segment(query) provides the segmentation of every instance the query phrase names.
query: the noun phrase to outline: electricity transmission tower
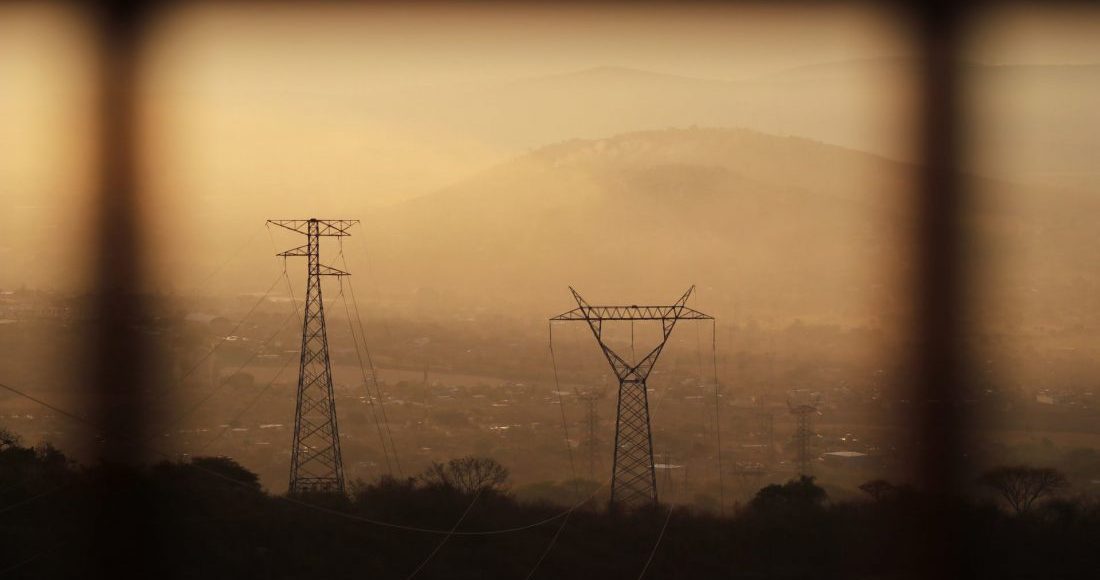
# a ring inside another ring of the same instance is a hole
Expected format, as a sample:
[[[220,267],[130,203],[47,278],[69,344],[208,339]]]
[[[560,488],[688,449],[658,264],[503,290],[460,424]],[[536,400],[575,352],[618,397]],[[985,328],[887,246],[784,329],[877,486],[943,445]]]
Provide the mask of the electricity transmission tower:
[[[301,344],[301,355],[297,394],[289,489],[291,494],[314,492],[335,492],[343,494],[345,489],[331,368],[322,295],[321,276],[345,276],[349,273],[320,264],[320,238],[325,237],[339,237],[350,236],[347,232],[359,220],[321,220],[312,218],[305,220],[270,220],[266,222],[307,236],[307,244],[278,254],[282,257],[307,257],[308,269]]]
[[[590,306],[575,289],[569,288],[579,307],[555,317],[551,321],[586,321],[619,382],[619,388],[612,476],[611,506],[638,507],[658,502],[646,381],[677,322],[682,319],[709,321],[712,317],[687,307],[686,303],[694,289],[694,285],[671,306]],[[604,321],[661,321],[663,334],[658,344],[640,360],[627,362],[604,341],[602,333]]]
[[[812,470],[809,445],[811,440],[814,436],[812,420],[814,415],[819,414],[818,407],[819,401],[817,396],[813,395],[810,401],[795,404],[789,396],[787,402],[790,413],[796,417],[796,427],[793,439],[796,447],[796,462],[799,476],[812,476]]]
[[[598,430],[598,402],[602,397],[602,393],[591,392],[577,394],[577,399],[585,403],[586,409],[586,435],[583,444],[587,451],[588,455],[588,474],[591,479],[595,479],[596,451],[599,443],[597,434]]]
[[[761,438],[766,446],[766,452],[765,456],[769,469],[775,461],[774,417],[770,411],[763,411],[758,414],[758,418],[760,423],[760,430]]]

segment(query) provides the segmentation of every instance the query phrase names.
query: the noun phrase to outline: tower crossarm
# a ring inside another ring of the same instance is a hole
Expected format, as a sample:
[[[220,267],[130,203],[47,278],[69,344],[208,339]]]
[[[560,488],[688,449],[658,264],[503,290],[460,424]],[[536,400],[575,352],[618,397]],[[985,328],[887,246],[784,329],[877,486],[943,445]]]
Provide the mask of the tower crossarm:
[[[587,322],[609,363],[620,381],[629,380],[644,382],[655,364],[678,320],[713,320],[711,316],[688,307],[685,304],[695,289],[693,285],[672,305],[605,305],[595,306],[588,304],[574,288],[569,287],[578,307],[552,318],[550,322],[583,321]],[[610,348],[602,339],[603,323],[610,321],[661,321],[663,336],[660,342],[640,360],[632,363],[628,362]]]
[[[316,274],[323,276],[350,276],[350,273],[333,267],[321,264],[316,264]],[[311,248],[308,244],[296,248],[279,253],[277,256],[282,257],[310,257]]]
[[[325,237],[344,237],[352,235],[347,230],[360,222],[358,220],[320,219],[312,218],[310,219],[288,220],[267,220],[268,224],[277,226],[306,235],[310,235],[309,226],[310,222],[316,222],[317,228],[315,235]]]
[[[551,318],[551,321],[569,321],[573,320],[598,321],[641,321],[650,320],[663,322],[666,338],[676,320],[685,319],[708,320],[714,317],[687,307],[686,303],[696,288],[692,286],[672,305],[629,305],[595,306],[588,304],[574,288],[569,287],[579,307]]]
[[[579,307],[551,318],[552,321],[594,320],[607,321],[635,321],[658,320],[662,321],[683,319],[706,320],[714,319],[711,316],[687,307],[667,306],[644,306],[632,305],[630,306],[587,306]]]
[[[282,252],[278,253],[277,256],[282,257],[309,257],[309,244],[301,246]]]
[[[318,265],[318,270],[317,274],[323,276],[350,276],[350,273],[339,269],[324,265]]]

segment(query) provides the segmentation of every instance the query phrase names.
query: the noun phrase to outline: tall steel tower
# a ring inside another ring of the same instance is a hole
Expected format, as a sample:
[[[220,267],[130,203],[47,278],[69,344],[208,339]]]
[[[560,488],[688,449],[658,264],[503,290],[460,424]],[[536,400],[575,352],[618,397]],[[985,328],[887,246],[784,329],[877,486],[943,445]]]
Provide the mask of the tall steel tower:
[[[685,306],[694,289],[694,285],[671,306],[590,306],[574,289],[569,288],[579,307],[555,317],[551,321],[586,321],[619,381],[619,386],[611,493],[611,506],[638,507],[658,503],[647,389],[646,382],[677,321],[683,319],[708,320],[713,318]],[[658,344],[639,361],[627,361],[609,347],[602,337],[604,321],[661,321],[663,335]]]
[[[812,476],[812,467],[810,457],[810,443],[815,434],[813,430],[813,416],[819,413],[818,408],[820,401],[818,394],[812,394],[808,400],[796,403],[792,401],[793,395],[788,397],[787,403],[790,413],[796,417],[796,427],[793,439],[796,447],[796,462],[799,476]]]
[[[325,237],[339,237],[350,236],[347,232],[359,220],[323,220],[311,218],[306,220],[268,220],[269,223],[307,236],[307,244],[278,254],[283,257],[307,257],[308,269],[302,333],[300,367],[297,393],[289,488],[291,494],[314,492],[333,492],[344,494],[345,487],[323,302],[322,295],[321,276],[346,276],[347,272],[320,264],[320,238]]]
[[[766,446],[766,452],[765,456],[769,470],[775,461],[774,415],[769,411],[761,411],[758,416],[760,422],[761,438]]]

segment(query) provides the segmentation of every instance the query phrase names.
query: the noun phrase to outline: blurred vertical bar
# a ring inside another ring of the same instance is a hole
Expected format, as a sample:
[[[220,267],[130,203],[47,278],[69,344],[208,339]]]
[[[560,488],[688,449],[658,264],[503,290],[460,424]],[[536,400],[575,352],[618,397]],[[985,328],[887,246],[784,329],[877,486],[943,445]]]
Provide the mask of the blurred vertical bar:
[[[93,574],[106,578],[152,578],[158,550],[157,506],[148,490],[139,485],[136,473],[140,463],[145,459],[141,443],[149,440],[146,414],[149,408],[142,382],[142,369],[155,354],[139,329],[145,308],[141,294],[145,271],[142,256],[142,228],[137,187],[136,100],[141,37],[150,9],[149,4],[115,1],[89,4],[96,27],[99,74],[99,167],[95,195],[94,235],[96,240],[93,282],[97,323],[91,353],[92,406],[98,434],[102,436],[100,456],[102,465],[97,513],[91,514],[88,543]]]
[[[960,531],[950,498],[963,490],[963,469],[970,443],[966,435],[971,419],[963,406],[964,396],[963,304],[965,240],[961,217],[966,193],[958,174],[960,117],[959,45],[965,13],[959,5],[948,0],[935,0],[911,5],[916,12],[922,67],[920,74],[921,107],[920,152],[922,160],[918,206],[915,300],[915,376],[912,398],[914,413],[910,427],[916,455],[914,480],[932,496],[932,506],[924,515],[926,545],[918,548],[922,578],[968,578],[966,537]]]

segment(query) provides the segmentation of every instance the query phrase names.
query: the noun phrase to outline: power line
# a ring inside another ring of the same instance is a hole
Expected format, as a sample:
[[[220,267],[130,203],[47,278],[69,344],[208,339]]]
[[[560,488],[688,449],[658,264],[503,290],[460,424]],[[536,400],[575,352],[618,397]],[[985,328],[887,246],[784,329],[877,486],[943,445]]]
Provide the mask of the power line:
[[[371,354],[358,304],[357,296],[352,279],[348,276],[348,290],[352,297],[352,303],[366,361],[370,374],[370,378],[378,397],[378,405],[382,418],[381,424],[388,438],[390,451],[399,476],[404,475],[399,456],[389,423],[385,401],[386,397],[384,387],[378,377],[376,368]],[[343,238],[339,237],[339,257],[345,270],[349,270],[343,246]],[[382,439],[382,444],[384,452],[386,447],[386,440]],[[355,338],[355,331],[353,326],[352,331],[353,341]],[[344,293],[341,277],[341,296]],[[364,368],[360,357],[360,369]],[[351,318],[349,313],[348,320],[351,325]],[[359,354],[357,342],[356,346],[358,358]],[[374,415],[373,402],[372,403],[372,416]],[[345,297],[345,311],[347,306]],[[367,383],[366,376],[363,383]],[[369,397],[369,385],[367,388]],[[389,335],[388,328],[385,329]],[[370,271],[368,266],[368,276]]]
[[[286,317],[274,333],[267,337],[244,363],[241,364],[233,373],[229,374],[224,378],[208,393],[197,402],[185,411],[177,416],[160,429],[169,429],[177,425],[188,416],[196,411],[203,405],[220,392],[223,387],[253,361],[267,344],[277,336],[285,327],[293,315],[291,312],[291,315]],[[151,435],[150,440],[158,436],[156,435]]]
[[[365,356],[374,384],[375,389],[378,394],[379,407],[382,417],[382,423],[389,440],[391,451],[398,474],[404,476],[397,450],[389,424],[385,401],[385,393],[382,383],[378,380],[376,368],[373,363],[373,359],[370,353],[353,283],[349,276],[348,284],[352,299],[352,303],[361,337]]]
[[[37,560],[60,547],[66,543],[66,541],[62,541],[55,543],[29,557],[15,563],[0,570],[0,576],[6,575],[20,568]]]
[[[237,421],[257,403],[274,385],[293,359],[287,358],[268,384],[239,412],[230,420],[230,424]],[[230,427],[228,425],[216,435],[201,446],[196,452],[202,453],[229,431]],[[298,315],[297,305],[293,296],[293,291],[288,277],[285,278],[287,282],[294,314]],[[285,275],[285,267],[283,273]]]
[[[229,424],[225,427],[216,435],[201,446],[196,452],[202,453],[225,434],[229,430],[232,423],[239,421],[241,417],[253,407],[274,385],[293,359],[287,358],[270,382],[239,412],[230,420]]]
[[[293,286],[287,271],[287,260],[284,256],[283,263],[282,276],[287,284],[288,292],[292,306],[296,315],[300,316],[301,315],[297,307],[297,304],[293,289]]]
[[[448,541],[470,512],[475,504],[478,500],[486,487],[480,487],[474,497],[451,529],[447,535],[445,535],[435,547],[406,578],[406,580],[412,580],[428,563]]]
[[[597,495],[608,483],[604,482],[588,496],[564,510],[553,515],[531,523],[513,527],[488,530],[462,531],[437,529],[401,524],[374,519],[317,505],[289,496],[272,495],[273,499],[315,511],[354,521],[387,528],[410,532],[439,535],[476,536],[491,536],[515,533],[537,528],[562,518],[578,509]],[[29,395],[18,389],[0,382],[1,388],[86,425],[92,423],[87,419]],[[248,484],[216,471],[191,463],[192,467],[228,483],[243,488],[252,489]],[[167,459],[174,459],[171,455],[154,448],[147,444],[130,442],[129,444],[142,448]]]
[[[583,402],[585,406],[586,416],[586,432],[584,442],[588,456],[588,476],[591,480],[595,478],[596,462],[596,453],[599,441],[597,433],[598,429],[598,402],[603,395],[591,389],[589,392],[582,394],[576,394],[578,400]]]
[[[1,388],[51,410],[61,415],[85,424],[90,423],[87,419],[46,402],[20,390],[3,383],[0,383]],[[8,512],[54,493],[67,486],[63,485],[40,493],[0,509],[0,514]]]
[[[363,260],[367,278],[369,280],[375,280],[374,272],[376,271],[371,264],[371,254],[364,249],[361,253]],[[387,338],[392,337],[392,332],[385,318],[380,318],[379,321]],[[382,294],[378,289],[378,285],[368,287],[368,296],[371,288],[373,288],[376,298],[381,300]],[[366,247],[367,242],[363,241],[361,244]],[[366,234],[361,238],[366,239]],[[357,241],[352,243],[361,243]],[[353,291],[353,300],[354,298],[354,289]]]
[[[181,383],[185,380],[224,344],[229,338],[235,334],[253,313],[268,297],[279,281],[278,275],[274,282],[260,298],[246,313],[238,323],[204,355],[179,377],[176,383]]]
[[[557,529],[551,539],[551,540],[527,575],[525,576],[525,580],[530,580],[540,567],[542,563],[551,551],[567,524],[573,512],[569,512],[563,520],[561,524]]]
[[[573,451],[569,440],[567,423],[557,368],[556,362],[556,358],[553,346],[553,327],[552,322],[548,322],[549,334],[549,348],[553,370],[553,374],[555,383],[555,393],[557,398],[560,411],[563,436],[566,449],[568,453],[572,477],[574,481],[575,492],[579,495],[579,491]]]
[[[329,508],[299,500],[289,496],[274,496],[276,499],[346,519],[397,530],[428,534],[466,536],[493,536],[528,531],[558,520],[578,509],[597,495],[608,483],[601,485],[590,495],[561,512],[534,522],[518,526],[488,530],[465,531],[436,529],[400,524],[378,520]],[[221,475],[216,472],[210,474],[222,477],[235,484],[244,485],[236,480]]]
[[[579,495],[579,480],[576,473],[574,456],[569,440],[566,418],[556,362],[556,357],[553,346],[553,328],[552,323],[548,323],[549,331],[549,347],[555,384],[555,390],[561,415],[563,436],[569,457],[575,495]],[[572,512],[566,516],[535,564],[525,579],[530,579],[540,566],[542,562],[552,549],[567,524]]]
[[[344,293],[342,281],[340,287],[340,293],[353,342],[363,381],[364,389],[366,391],[371,414],[373,418],[384,456],[388,473],[392,476],[393,471],[385,437],[372,400],[370,385],[361,354],[358,341],[348,305],[347,299]]]
[[[725,505],[724,496],[724,479],[722,455],[722,444],[720,424],[721,424],[721,411],[720,389],[718,372],[716,330],[716,321],[712,319],[712,362],[714,378],[715,418],[715,429],[717,449],[718,476],[719,480],[720,510],[720,515],[724,515],[724,509]]]
[[[31,401],[39,405],[54,411],[62,415],[82,423],[90,423],[90,420],[55,406],[4,383],[0,383],[0,388]]]
[[[660,531],[657,539],[638,577],[638,580],[642,580],[644,577],[662,541],[671,518],[673,508],[669,507],[666,517]]]
[[[231,419],[230,424],[237,421],[255,405],[274,385],[293,359],[287,358],[268,384],[239,412]],[[205,443],[198,449],[198,453],[202,453],[231,429],[228,425],[216,435]],[[293,313],[297,316],[299,312],[297,308],[289,278],[284,267],[283,274],[288,285],[288,291],[291,298],[291,304],[293,309]]]
[[[220,381],[217,386],[188,409],[174,418],[160,430],[169,429],[177,424],[196,411],[218,393],[229,381],[246,367],[258,356],[262,349],[284,329],[291,316],[288,316],[274,333],[265,339],[252,355],[233,372]],[[251,408],[272,386],[289,363],[289,358],[276,374],[272,380],[246,407],[241,414]],[[16,393],[41,405],[47,406],[52,409],[69,417],[87,423],[86,419],[63,411],[25,393]],[[274,286],[273,284],[230,334],[234,333],[255,309],[270,293]],[[23,503],[28,503],[57,490],[52,490],[35,496],[17,504],[4,509],[0,513],[17,507]],[[292,303],[294,310],[290,315],[295,315],[298,311],[289,279],[285,269],[281,277],[286,278],[291,294]],[[223,429],[219,434],[205,444],[201,449],[205,449],[222,437],[227,430]],[[158,435],[151,435],[148,441],[155,439]],[[12,388],[3,385],[6,389],[17,392]],[[191,369],[197,368],[201,361]],[[208,357],[213,351],[205,355]]]
[[[246,241],[241,245],[226,259],[215,267],[206,277],[202,279],[193,292],[198,295],[199,290],[204,290],[206,285],[226,266],[239,256],[255,239],[259,234],[261,228],[256,228]]]
[[[37,500],[55,493],[65,488],[72,484],[64,484],[39,493],[8,505],[0,509],[0,515],[15,510],[24,505],[32,503]]]
[[[340,294],[353,343],[363,382],[363,386],[366,393],[371,415],[373,419],[382,449],[388,475],[393,476],[393,469],[390,458],[390,452],[387,448],[387,440],[383,433],[383,427],[379,420],[371,390],[372,379],[376,390],[379,394],[378,400],[380,405],[383,404],[381,392],[372,361],[369,366],[371,370],[369,379],[364,365],[363,356],[360,350],[355,328],[351,315],[343,284],[343,277],[340,277]],[[339,256],[346,271],[348,268],[343,249],[343,238],[339,238]],[[366,338],[364,333],[362,338],[368,361],[370,361],[369,349],[366,348]],[[393,448],[393,453],[396,457],[396,450],[392,443],[392,434],[388,445]],[[388,423],[384,429],[389,432]],[[351,282],[349,277],[349,290]],[[360,331],[362,327],[360,323]]]

